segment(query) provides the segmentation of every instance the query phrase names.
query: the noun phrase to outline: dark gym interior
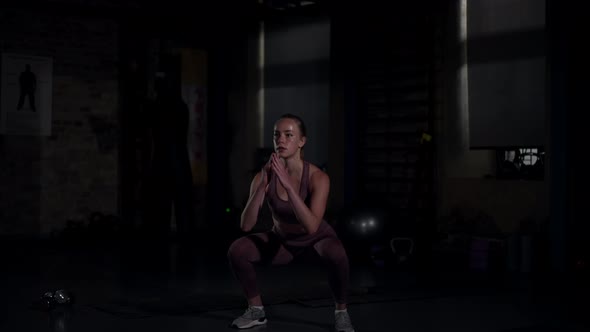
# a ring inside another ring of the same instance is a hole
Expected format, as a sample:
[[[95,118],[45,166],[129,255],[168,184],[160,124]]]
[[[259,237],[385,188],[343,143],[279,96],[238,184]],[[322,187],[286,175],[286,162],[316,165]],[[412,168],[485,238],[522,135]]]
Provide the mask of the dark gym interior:
[[[248,200],[251,180],[273,153],[273,124],[285,112],[300,115],[307,124],[306,160],[323,170],[331,179],[325,219],[340,237],[350,260],[349,312],[356,332],[401,331],[586,331],[589,288],[590,231],[583,198],[590,181],[584,146],[588,57],[581,4],[554,0],[429,0],[407,1],[268,0],[183,1],[95,0],[9,0],[0,2],[0,331],[233,331],[229,324],[248,306],[228,264],[228,247],[243,234],[239,218]],[[315,261],[298,261],[282,268],[259,267],[258,278],[269,322],[256,331],[333,331],[334,305],[325,273]],[[264,206],[252,234],[272,228],[271,212]]]

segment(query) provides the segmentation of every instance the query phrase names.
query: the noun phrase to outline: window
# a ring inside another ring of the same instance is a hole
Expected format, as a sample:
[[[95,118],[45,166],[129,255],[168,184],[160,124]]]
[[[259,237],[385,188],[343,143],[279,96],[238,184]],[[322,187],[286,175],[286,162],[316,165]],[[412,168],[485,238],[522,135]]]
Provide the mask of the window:
[[[513,179],[519,179],[542,180],[544,177],[544,164],[545,152],[539,148],[513,148],[515,149],[501,150],[498,156],[498,167],[497,174],[498,178]]]

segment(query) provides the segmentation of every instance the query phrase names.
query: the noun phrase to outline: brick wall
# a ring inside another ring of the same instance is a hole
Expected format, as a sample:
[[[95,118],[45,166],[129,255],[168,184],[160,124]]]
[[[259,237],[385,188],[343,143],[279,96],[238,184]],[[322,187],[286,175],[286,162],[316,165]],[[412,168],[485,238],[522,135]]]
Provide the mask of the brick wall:
[[[118,119],[117,22],[107,18],[87,18],[57,15],[49,15],[23,10],[1,10],[0,15],[0,52],[53,57],[52,137],[0,136],[0,235],[16,235],[43,236],[63,229],[69,219],[86,220],[89,214],[94,211],[110,214],[117,214],[118,204],[118,154],[116,138]]]

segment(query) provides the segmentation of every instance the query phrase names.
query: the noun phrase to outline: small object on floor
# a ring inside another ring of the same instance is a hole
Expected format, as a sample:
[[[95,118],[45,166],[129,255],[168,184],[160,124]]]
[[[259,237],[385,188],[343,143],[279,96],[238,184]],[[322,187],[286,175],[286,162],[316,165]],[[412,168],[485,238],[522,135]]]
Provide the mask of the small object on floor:
[[[39,300],[33,303],[33,308],[45,311],[50,311],[59,306],[69,305],[73,304],[73,297],[71,293],[63,289],[58,289],[60,290],[46,292],[41,296]]]
[[[53,298],[54,298],[56,303],[61,305],[72,304],[73,302],[73,298],[70,292],[67,291],[63,289],[58,289],[60,290],[56,290],[53,294]]]
[[[246,329],[254,327],[260,325],[266,324],[267,322],[264,309],[262,309],[250,306],[243,315],[234,320],[230,326],[230,327],[240,329]]]
[[[55,300],[53,296],[53,292],[45,292],[41,297],[39,302],[35,303],[35,307],[42,310],[48,311],[52,310],[55,306],[56,304]]]
[[[336,332],[354,332],[354,329],[352,325],[350,317],[347,311],[348,310],[336,310],[335,313],[335,328]]]
[[[398,263],[405,263],[412,256],[414,248],[414,242],[412,238],[404,237],[395,237],[390,240],[390,245],[392,252],[397,258]]]

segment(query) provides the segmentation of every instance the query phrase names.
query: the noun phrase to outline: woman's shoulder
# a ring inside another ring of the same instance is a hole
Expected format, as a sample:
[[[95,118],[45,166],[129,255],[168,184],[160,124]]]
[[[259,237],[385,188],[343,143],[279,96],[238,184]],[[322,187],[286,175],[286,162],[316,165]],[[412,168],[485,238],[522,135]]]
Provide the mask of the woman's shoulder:
[[[311,184],[317,183],[320,182],[324,182],[328,181],[329,183],[329,178],[328,174],[314,164],[307,162],[309,165],[309,180]]]

